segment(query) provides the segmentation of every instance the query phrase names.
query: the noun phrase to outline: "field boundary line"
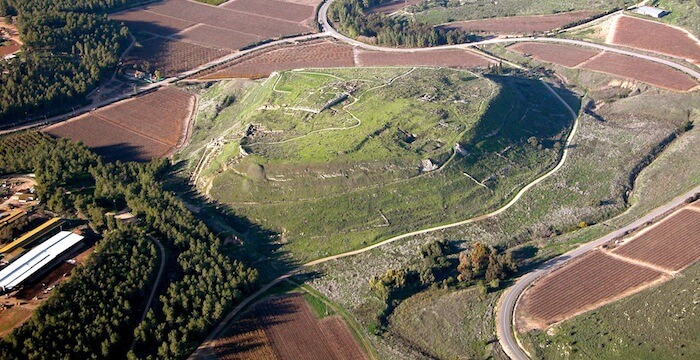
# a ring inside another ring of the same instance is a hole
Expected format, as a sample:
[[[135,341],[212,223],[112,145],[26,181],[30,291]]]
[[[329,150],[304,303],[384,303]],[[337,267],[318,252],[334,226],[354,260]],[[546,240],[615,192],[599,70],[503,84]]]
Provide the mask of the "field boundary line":
[[[572,69],[581,69],[589,71],[594,71],[592,70],[583,68],[585,67],[588,63],[607,53],[607,51],[603,50],[587,59],[572,67]]]
[[[624,256],[617,254],[612,251],[606,250],[602,250],[601,253],[621,261],[629,263],[635,265],[643,267],[659,272],[666,274],[672,277],[676,276],[679,272],[664,268],[654,264],[647,262]]]
[[[173,147],[173,145],[166,142],[131,128],[125,125],[117,123],[116,121],[110,119],[104,115],[103,115],[98,112],[94,112],[90,114],[98,118],[103,121],[111,124],[115,126],[123,129],[137,135],[159,143],[163,145],[167,145],[169,147]]]

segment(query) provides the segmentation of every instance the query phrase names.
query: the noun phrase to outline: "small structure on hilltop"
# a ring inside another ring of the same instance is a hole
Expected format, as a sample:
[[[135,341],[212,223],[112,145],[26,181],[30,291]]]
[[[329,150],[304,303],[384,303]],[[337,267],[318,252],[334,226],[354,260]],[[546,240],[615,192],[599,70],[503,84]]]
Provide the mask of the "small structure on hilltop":
[[[633,11],[635,12],[644,15],[656,18],[660,18],[668,14],[669,14],[669,12],[665,10],[650,6],[642,6]]]

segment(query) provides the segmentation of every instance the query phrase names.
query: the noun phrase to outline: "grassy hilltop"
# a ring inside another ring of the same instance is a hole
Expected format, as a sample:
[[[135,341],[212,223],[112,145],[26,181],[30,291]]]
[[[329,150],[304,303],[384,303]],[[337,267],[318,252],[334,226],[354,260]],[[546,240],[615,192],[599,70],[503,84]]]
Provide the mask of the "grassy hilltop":
[[[213,123],[225,123],[236,130],[224,136],[226,144],[201,172],[200,184],[212,198],[231,207],[234,212],[280,234],[280,243],[300,259],[312,259],[364,246],[403,232],[464,219],[499,207],[524,185],[554,165],[559,157],[563,139],[572,125],[571,116],[539,81],[509,77],[484,77],[465,71],[417,68],[382,68],[378,69],[343,69],[283,72],[247,90],[244,95],[219,107]],[[221,85],[208,90],[220,99],[225,97]]]

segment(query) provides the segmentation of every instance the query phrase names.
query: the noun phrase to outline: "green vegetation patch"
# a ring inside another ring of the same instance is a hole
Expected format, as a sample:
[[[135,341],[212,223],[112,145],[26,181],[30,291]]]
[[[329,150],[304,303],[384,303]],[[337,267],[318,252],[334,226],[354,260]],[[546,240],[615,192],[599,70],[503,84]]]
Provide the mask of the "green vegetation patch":
[[[482,77],[470,72],[442,69],[384,68],[286,72],[272,77],[233,104],[235,114],[222,109],[217,121],[236,123],[240,130],[223,140],[223,144],[212,158],[199,181],[214,199],[230,206],[236,213],[279,233],[286,249],[303,259],[315,258],[359,247],[402,232],[463,219],[498,207],[524,185],[554,165],[558,160],[563,140],[572,122],[571,116],[539,81],[512,77]]]
[[[535,358],[590,358],[607,359],[632,358],[641,359],[700,358],[700,333],[696,330],[700,328],[700,302],[700,264],[694,264],[679,276],[665,283],[569,320],[557,326],[550,334],[540,331],[534,331],[522,336],[529,342],[534,342],[539,345],[530,348]]]

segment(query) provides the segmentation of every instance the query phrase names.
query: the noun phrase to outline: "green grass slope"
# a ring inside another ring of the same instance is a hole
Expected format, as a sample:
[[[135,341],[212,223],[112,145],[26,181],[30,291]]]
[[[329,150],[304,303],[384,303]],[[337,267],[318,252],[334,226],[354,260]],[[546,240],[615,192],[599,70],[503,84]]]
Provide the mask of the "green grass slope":
[[[233,110],[223,109],[218,116],[239,130],[227,136],[226,144],[202,173],[201,184],[212,198],[231,207],[234,212],[281,234],[280,242],[300,259],[311,259],[360,247],[402,232],[464,219],[496,208],[512,197],[517,190],[554,165],[558,161],[563,140],[573,122],[565,109],[539,81],[508,77],[481,77],[469,72],[441,69],[382,68],[378,69],[344,69],[286,72],[270,78],[231,106]],[[428,160],[436,169],[426,172],[422,163]],[[460,143],[461,153],[454,149]]]

